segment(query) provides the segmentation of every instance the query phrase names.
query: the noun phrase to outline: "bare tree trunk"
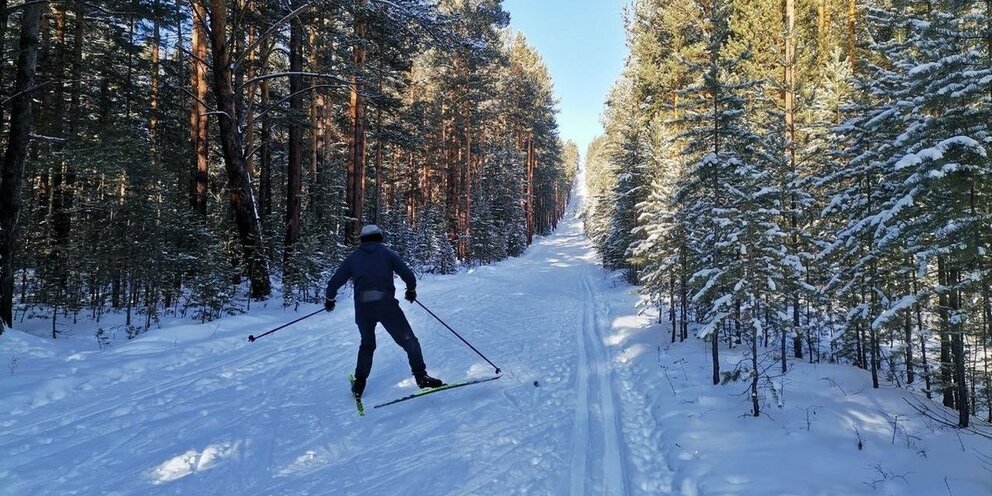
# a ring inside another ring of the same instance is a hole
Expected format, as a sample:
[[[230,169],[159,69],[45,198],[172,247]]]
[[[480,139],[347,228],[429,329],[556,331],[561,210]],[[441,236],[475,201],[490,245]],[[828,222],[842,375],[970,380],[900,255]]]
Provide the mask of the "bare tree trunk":
[[[272,140],[272,120],[269,112],[261,115],[261,126],[259,152],[260,184],[260,206],[262,219],[268,220],[272,213],[272,155],[273,151]],[[260,108],[268,108],[270,100],[269,80],[265,79],[260,82]],[[263,53],[261,57],[261,72],[267,72],[271,50],[271,45]]]
[[[347,174],[346,199],[349,219],[346,224],[345,238],[348,243],[356,243],[358,234],[363,222],[365,175],[365,153],[366,149],[365,124],[365,116],[366,110],[362,70],[365,64],[366,52],[364,41],[366,34],[366,17],[364,11],[369,0],[355,0],[355,19],[354,32],[356,40],[352,50],[354,67],[351,85],[349,118],[350,124],[348,169]]]
[[[684,342],[688,337],[688,327],[689,299],[688,292],[689,274],[687,270],[687,248],[683,245],[680,249],[680,332],[680,342]]]
[[[670,306],[669,315],[672,329],[671,336],[671,342],[676,343],[676,318],[675,295],[675,271],[672,267],[670,274]]]
[[[248,276],[251,282],[251,297],[264,298],[271,293],[268,264],[264,256],[262,231],[251,180],[244,157],[243,138],[239,125],[238,101],[234,91],[231,58],[227,41],[227,10],[225,0],[212,0],[212,11],[210,17],[210,28],[215,94],[219,115],[219,135],[227,171],[230,202],[244,256]]]
[[[161,34],[160,31],[159,12],[160,0],[155,0],[153,8],[153,32],[151,52],[152,63],[151,86],[150,105],[149,128],[149,134],[151,149],[151,166],[153,170],[157,168],[158,158],[158,114],[160,55]]]
[[[915,379],[913,357],[913,352],[912,313],[911,309],[906,309],[904,317],[904,334],[906,350],[907,383],[912,384]],[[906,275],[903,282],[904,294],[910,294],[911,287],[909,281],[909,276]],[[911,262],[907,266],[911,268]]]
[[[987,286],[983,291],[982,304],[984,339],[982,341],[983,361],[985,380],[987,419],[988,422],[992,422],[992,375],[989,368],[990,357],[988,345],[992,339],[992,306],[990,304],[989,290]]]
[[[747,310],[745,320],[750,329],[751,339],[750,347],[751,361],[751,387],[752,415],[757,418],[760,414],[760,407],[758,393],[758,384],[760,377],[760,371],[758,363],[758,346],[757,348],[758,341],[757,328],[754,324],[753,319],[754,319],[753,310]]]
[[[719,117],[719,89],[711,92],[713,115],[713,154],[718,158],[721,148],[720,135],[721,131]],[[719,344],[719,327],[715,327],[711,340],[712,378],[714,386],[720,383]],[[714,203],[714,208],[722,208],[722,203],[720,195],[721,186],[719,174],[717,168],[711,168]],[[716,50],[710,53],[710,64],[713,68],[712,81],[719,81],[718,62],[719,54]],[[712,248],[713,266],[720,267],[720,251],[715,244]],[[714,223],[713,232],[713,239],[720,239],[719,227]],[[783,373],[785,365],[784,354],[783,356]]]
[[[382,171],[383,163],[383,141],[382,110],[381,105],[376,108],[376,135],[375,158],[375,201],[373,222],[377,224],[381,223],[381,219],[383,204],[383,175]],[[380,63],[379,71],[377,79],[377,95],[382,95],[382,84],[383,76]]]
[[[955,408],[955,401],[953,383],[953,375],[951,363],[950,317],[949,313],[950,299],[946,291],[941,291],[938,298],[939,302],[939,312],[941,324],[940,335],[940,378],[943,397],[943,405],[951,408]],[[938,257],[938,282],[941,287],[946,287],[951,284],[943,257]]]
[[[55,153],[53,163],[48,223],[51,228],[50,249],[48,256],[54,269],[55,287],[61,296],[68,276],[66,254],[71,224],[68,210],[71,206],[72,190],[70,170],[61,153]],[[52,136],[65,137],[65,123],[66,119],[65,96],[66,39],[67,23],[65,5],[53,4],[54,26],[54,61],[50,66],[53,89],[49,126],[45,131]],[[61,150],[62,144],[52,144],[53,150]]]
[[[915,302],[913,308],[915,313],[917,328],[920,334],[919,340],[921,351],[921,359],[925,384],[926,395],[928,399],[932,399],[932,393],[931,374],[927,354],[927,333],[925,332],[922,308],[921,303]],[[912,290],[913,294],[918,294],[919,292],[915,271],[911,271],[911,276]]]
[[[284,269],[289,275],[292,271],[292,260],[296,244],[300,237],[302,208],[302,190],[303,130],[302,121],[304,108],[303,95],[303,77],[299,74],[303,68],[303,28],[300,20],[295,19],[291,21],[290,48],[290,84],[290,96],[289,149],[288,160],[286,230],[284,256]]]
[[[952,319],[949,324],[951,336],[951,351],[953,363],[953,375],[956,394],[956,405],[959,415],[959,427],[964,428],[969,426],[970,414],[970,406],[968,396],[968,390],[966,382],[966,359],[964,347],[964,337],[965,329],[958,314],[962,308],[962,299],[959,287],[961,280],[961,270],[956,267],[948,270],[948,282],[951,287],[950,302]]]
[[[795,25],[796,21],[795,0],[785,0],[785,65],[784,69],[785,85],[784,95],[785,115],[785,128],[787,135],[787,152],[789,159],[790,181],[792,181],[797,173],[796,143],[797,139],[795,122],[796,116],[796,34]],[[799,293],[799,284],[796,280],[790,286],[790,301],[792,309],[793,354],[796,359],[803,359]],[[790,250],[797,259],[799,250],[798,223],[798,204],[795,192],[790,184],[789,198],[790,210],[789,224],[790,228]]]
[[[191,57],[190,80],[193,96],[190,113],[190,138],[192,155],[191,192],[191,202],[195,212],[202,216],[206,216],[206,206],[208,182],[208,119],[206,103],[208,87],[207,80],[207,68],[206,11],[205,0],[191,0],[192,10]]]
[[[8,4],[8,0],[0,0],[0,68],[6,67],[6,40],[7,24],[9,19]],[[0,88],[5,88],[4,71],[0,69]],[[0,124],[3,124],[3,118],[4,106],[0,106]]]
[[[4,326],[11,327],[13,320],[14,269],[13,261],[17,244],[15,236],[20,213],[25,164],[33,121],[32,108],[32,92],[35,87],[40,22],[44,3],[34,3],[23,6],[22,14],[15,83],[11,99],[11,109],[9,135],[0,170],[0,334]]]
[[[472,163],[472,132],[471,107],[467,102],[466,107],[465,127],[466,141],[465,149],[466,151],[465,168],[464,191],[464,208],[462,221],[463,225],[461,240],[461,250],[463,259],[467,259],[471,238],[471,210],[472,172],[473,168]]]
[[[532,244],[534,231],[534,189],[533,185],[534,179],[534,164],[535,160],[534,156],[533,135],[529,133],[527,139],[527,147],[526,196],[527,211],[526,212],[527,220],[526,224],[527,228],[527,245]]]
[[[312,125],[310,129],[310,146],[308,150],[310,166],[310,176],[307,208],[317,225],[323,225],[323,204],[324,200],[323,187],[323,171],[327,162],[326,152],[329,135],[327,128],[331,121],[327,117],[327,105],[324,93],[320,91],[314,91],[313,96],[310,100],[309,107],[310,121]],[[327,70],[328,64],[324,61],[328,58],[322,53],[334,49],[330,47],[313,48],[310,53],[309,64],[315,72],[323,72]],[[309,46],[318,47],[317,31],[312,30],[308,38]]]

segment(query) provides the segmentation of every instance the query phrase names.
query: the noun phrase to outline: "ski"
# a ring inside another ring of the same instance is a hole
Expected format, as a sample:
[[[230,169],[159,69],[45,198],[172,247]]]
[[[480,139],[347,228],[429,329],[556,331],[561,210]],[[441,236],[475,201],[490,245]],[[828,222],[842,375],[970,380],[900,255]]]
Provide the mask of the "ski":
[[[352,394],[353,398],[355,399],[357,411],[360,417],[365,415],[364,408],[361,397],[356,395]],[[352,386],[354,385],[355,378],[353,374],[349,375],[349,380]],[[348,392],[351,392],[350,388]]]
[[[465,386],[492,381],[502,377],[498,375],[493,377],[471,380],[448,384],[434,388],[426,388],[404,397],[378,404],[373,406],[374,409],[417,398],[433,393]]]

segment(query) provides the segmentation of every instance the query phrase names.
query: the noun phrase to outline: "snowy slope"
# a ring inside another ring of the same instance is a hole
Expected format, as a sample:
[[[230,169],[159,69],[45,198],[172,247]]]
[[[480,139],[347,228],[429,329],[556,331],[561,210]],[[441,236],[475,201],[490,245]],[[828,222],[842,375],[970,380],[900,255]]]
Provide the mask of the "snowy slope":
[[[602,271],[573,211],[556,235],[538,241],[523,257],[457,275],[426,280],[418,290],[422,300],[506,372],[501,380],[435,394],[378,410],[369,406],[414,391],[402,351],[382,331],[366,396],[367,416],[358,418],[348,392],[347,374],[352,370],[359,339],[349,303],[249,345],[245,338],[317,309],[309,306],[296,312],[263,309],[204,325],[179,325],[158,330],[106,351],[68,352],[49,341],[12,330],[0,337],[0,357],[9,364],[0,382],[0,494],[137,494],[530,495],[715,494],[890,495],[992,495],[992,467],[983,466],[980,454],[992,455],[992,444],[975,436],[929,426],[901,400],[911,394],[901,390],[871,391],[864,373],[848,367],[800,364],[785,380],[783,406],[766,396],[767,416],[751,419],[743,385],[709,386],[707,354],[701,342],[668,346],[665,329],[633,314],[635,291]],[[402,303],[423,346],[430,373],[449,381],[490,375],[493,370],[419,308]],[[855,426],[862,436],[864,449],[856,448]],[[899,414],[894,442],[889,421]],[[727,354],[727,369],[740,357]],[[821,380],[828,372],[837,383]]]

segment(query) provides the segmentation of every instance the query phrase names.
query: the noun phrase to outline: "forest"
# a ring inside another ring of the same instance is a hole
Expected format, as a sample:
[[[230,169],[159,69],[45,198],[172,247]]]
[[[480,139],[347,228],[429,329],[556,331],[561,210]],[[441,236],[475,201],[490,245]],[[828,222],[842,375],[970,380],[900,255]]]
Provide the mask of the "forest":
[[[636,0],[627,11],[629,58],[609,97],[604,115],[605,134],[588,146],[586,180],[591,198],[584,225],[609,267],[622,270],[641,287],[641,305],[658,309],[661,319],[671,324],[671,342],[686,340],[692,331],[709,342],[713,384],[742,380],[749,383],[753,415],[759,416],[759,388],[772,390],[793,361],[849,362],[870,372],[875,389],[882,381],[919,390],[957,411],[955,416],[938,417],[941,422],[966,428],[975,416],[992,421],[992,258],[992,165],[988,152],[992,114],[992,2],[961,0]],[[742,347],[746,359],[731,371],[720,369],[720,349]]]
[[[351,250],[363,223],[377,223],[387,231],[390,245],[422,273],[445,273],[518,255],[539,235],[550,233],[561,217],[578,167],[578,148],[559,137],[554,90],[545,63],[523,36],[508,29],[509,16],[498,0],[192,0],[2,1],[0,25],[0,148],[3,152],[0,192],[0,330],[28,317],[51,319],[52,338],[82,315],[98,322],[107,311],[125,315],[128,336],[137,336],[166,316],[207,320],[247,310],[253,302],[273,299],[286,306],[320,299],[328,273]]]

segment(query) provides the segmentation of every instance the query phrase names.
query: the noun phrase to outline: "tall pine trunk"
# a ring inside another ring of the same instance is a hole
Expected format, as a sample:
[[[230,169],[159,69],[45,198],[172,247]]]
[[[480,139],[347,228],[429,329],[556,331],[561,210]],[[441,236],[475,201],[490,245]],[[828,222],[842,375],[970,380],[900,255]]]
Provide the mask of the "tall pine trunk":
[[[949,297],[946,291],[941,291],[938,298],[939,302],[939,313],[941,325],[940,334],[940,379],[943,396],[943,406],[955,408],[955,401],[953,383],[953,376],[951,364],[951,344],[949,323],[950,317],[949,312],[950,304]],[[943,258],[938,257],[938,285],[946,288],[950,284],[948,275]]]
[[[526,220],[527,242],[528,247],[533,242],[534,228],[534,183],[534,161],[535,163],[534,153],[533,134],[528,133],[527,141],[526,184]]]
[[[208,90],[207,75],[207,66],[206,13],[205,0],[191,0],[192,10],[191,54],[190,69],[190,83],[192,94],[190,112],[190,142],[192,158],[190,180],[190,198],[194,211],[202,217],[206,217],[206,206],[208,182],[208,119],[206,103]]]
[[[301,120],[304,115],[303,88],[303,77],[299,74],[302,70],[303,28],[300,20],[295,19],[291,21],[290,48],[290,101],[289,144],[287,179],[287,196],[286,229],[284,259],[284,269],[288,275],[296,274],[293,268],[293,257],[296,245],[300,238],[302,205],[303,126]]]
[[[16,69],[15,84],[11,98],[11,109],[8,142],[2,160],[0,172],[0,334],[5,326],[9,327],[13,324],[14,261],[16,244],[16,231],[21,207],[22,187],[31,129],[33,124],[32,101],[36,75],[40,25],[43,3],[28,3],[23,6]]]
[[[366,141],[365,117],[366,111],[363,76],[363,72],[366,56],[365,40],[366,32],[366,16],[364,11],[367,7],[368,0],[355,0],[354,13],[354,28],[355,40],[352,51],[354,73],[351,80],[350,90],[349,111],[350,133],[348,139],[348,160],[346,194],[348,220],[345,226],[345,239],[350,243],[356,242],[363,220],[365,180],[365,163]]]
[[[238,101],[234,91],[231,57],[227,40],[227,6],[225,0],[212,0],[212,11],[210,17],[210,29],[215,95],[218,109],[219,137],[227,171],[230,204],[237,229],[247,273],[251,283],[251,298],[265,298],[272,292],[268,264],[265,257],[261,225],[251,180],[244,155],[242,131],[239,127]]]
[[[6,67],[6,43],[7,25],[9,16],[8,7],[8,0],[0,0],[0,68]],[[0,88],[5,88],[4,70],[0,70]],[[0,105],[0,123],[4,122],[3,113],[4,115],[4,106]]]
[[[159,95],[160,50],[161,38],[159,16],[159,0],[155,0],[153,8],[153,31],[151,51],[152,64],[150,104],[149,127],[149,136],[151,148],[151,152],[150,163],[153,170],[157,168],[158,160],[158,117]]]
[[[961,316],[962,308],[962,295],[959,286],[961,282],[961,270],[954,266],[947,271],[948,282],[951,289],[949,297],[951,319],[948,323],[951,342],[951,353],[953,365],[953,375],[956,407],[959,413],[959,421],[958,426],[963,428],[969,426],[970,406],[968,396],[968,390],[966,382],[966,359],[964,347],[964,335],[965,331]]]
[[[784,73],[785,83],[784,96],[785,112],[784,112],[788,160],[790,173],[789,196],[789,228],[790,232],[789,249],[797,261],[802,259],[799,256],[798,215],[797,211],[798,203],[794,189],[796,185],[794,179],[797,173],[796,140],[796,64],[796,34],[795,25],[796,21],[795,0],[785,0],[785,62]],[[799,283],[798,279],[790,284],[790,294],[789,298],[792,308],[793,353],[795,358],[803,359],[800,312]],[[785,365],[785,359],[783,355],[783,373]],[[794,274],[798,278],[802,275]]]
[[[906,356],[906,365],[907,383],[911,384],[915,381],[913,351],[913,346],[912,309],[907,309],[904,314],[904,343],[906,348],[905,352]],[[903,276],[903,290],[904,294],[913,294],[909,292],[911,288],[908,274]],[[907,262],[907,268],[912,272],[912,264]]]

